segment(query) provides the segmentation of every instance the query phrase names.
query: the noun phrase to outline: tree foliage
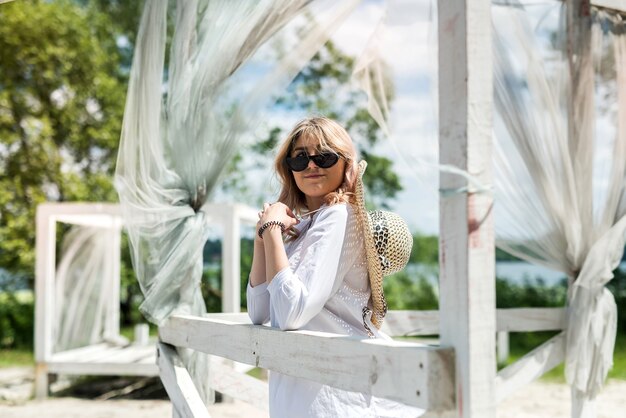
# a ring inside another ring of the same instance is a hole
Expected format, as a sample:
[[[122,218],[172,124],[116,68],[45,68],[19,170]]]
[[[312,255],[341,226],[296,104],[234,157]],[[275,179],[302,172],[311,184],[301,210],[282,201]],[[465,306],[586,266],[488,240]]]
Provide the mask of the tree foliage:
[[[33,276],[34,220],[37,205],[45,201],[114,201],[116,197],[111,181],[119,138],[125,93],[124,77],[120,70],[120,57],[116,50],[114,38],[102,37],[114,25],[106,15],[82,8],[70,2],[21,1],[0,6],[0,9],[0,165],[0,265],[12,272]]]
[[[393,168],[393,162],[388,158],[375,153],[374,146],[379,143],[383,136],[382,131],[367,111],[365,94],[351,81],[354,58],[341,50],[330,40],[323,47],[299,73],[284,94],[276,98],[276,106],[282,110],[291,111],[298,114],[323,115],[335,120],[345,127],[354,140],[361,155],[368,163],[367,173],[364,177],[368,203],[375,208],[390,208],[398,192],[403,189],[400,180]],[[255,162],[256,166],[266,166],[272,164],[273,152],[287,133],[277,126],[268,126],[266,137],[259,140],[251,149],[256,153]],[[242,171],[236,161],[230,168],[223,187],[230,192],[239,192],[243,195],[251,191],[241,184],[244,180],[241,176]],[[394,93],[389,81],[387,102],[392,102]],[[257,198],[245,196],[255,202]]]

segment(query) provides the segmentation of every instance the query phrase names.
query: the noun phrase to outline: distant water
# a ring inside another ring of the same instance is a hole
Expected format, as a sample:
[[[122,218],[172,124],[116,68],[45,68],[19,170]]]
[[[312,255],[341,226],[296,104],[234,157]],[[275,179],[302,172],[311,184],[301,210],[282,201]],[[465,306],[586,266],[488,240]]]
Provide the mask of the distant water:
[[[551,286],[558,285],[566,276],[564,273],[541,266],[536,265],[525,262],[513,261],[501,261],[496,263],[496,277],[517,284],[522,284],[527,281],[532,284],[541,281],[546,285]],[[438,273],[436,268],[419,264],[409,264],[406,268],[406,272],[413,277],[419,276],[426,277],[432,284],[436,284]],[[626,271],[626,262],[622,262],[619,267],[621,271]]]
[[[564,273],[541,266],[525,262],[509,261],[496,262],[496,277],[503,279],[516,284],[522,284],[527,281],[531,283],[535,283],[542,281],[549,286],[558,285],[566,276]]]
[[[1,291],[8,287],[12,290],[22,290],[28,288],[28,281],[24,278],[17,277],[13,275],[6,270],[0,267],[0,291]]]

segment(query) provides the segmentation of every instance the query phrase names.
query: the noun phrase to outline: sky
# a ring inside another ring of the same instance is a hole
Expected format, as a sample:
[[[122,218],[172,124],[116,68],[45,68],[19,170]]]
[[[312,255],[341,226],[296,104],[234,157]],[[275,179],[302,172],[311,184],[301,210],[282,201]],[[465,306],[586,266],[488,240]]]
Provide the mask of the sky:
[[[358,58],[362,56],[367,45],[372,46],[377,42],[382,57],[391,68],[396,94],[392,103],[389,121],[390,137],[379,142],[375,151],[390,158],[394,163],[394,169],[401,179],[403,189],[390,207],[405,219],[412,231],[427,234],[437,234],[439,229],[438,156],[437,106],[437,33],[433,0],[392,0],[386,3],[378,0],[369,0],[361,3],[333,35],[331,39],[343,51]],[[533,0],[528,2],[528,15],[533,29],[536,34],[537,48],[544,55],[550,51],[546,46],[558,22],[559,3],[555,1],[541,1]],[[274,108],[266,115],[269,126],[280,126],[287,132],[298,120],[307,115]],[[594,181],[598,185],[606,181],[612,147],[608,143],[599,147],[599,152],[594,157],[597,170],[594,174]],[[253,187],[266,190],[268,196],[277,196],[278,183],[271,171],[271,166],[254,174]],[[614,137],[608,126],[611,121],[600,118],[596,131],[601,142]],[[383,18],[390,30],[383,32],[376,31]],[[602,187],[595,187],[598,201],[602,199]],[[498,20],[496,5],[493,14]]]
[[[394,168],[402,181],[403,189],[392,208],[406,220],[412,230],[427,234],[437,234],[439,227],[438,204],[438,173],[434,168],[424,163],[436,163],[438,156],[437,131],[436,65],[437,55],[436,44],[436,27],[433,23],[434,14],[429,1],[389,1],[386,11],[384,4],[377,2],[365,2],[337,32],[333,39],[345,51],[358,57],[364,48],[355,34],[371,33],[386,12],[385,22],[391,30],[376,33],[383,59],[391,67],[396,94],[390,110],[390,137],[380,142],[376,150],[394,161]]]
[[[436,71],[432,64],[436,57],[436,51],[433,47],[436,35],[430,21],[430,0],[421,1],[389,1],[387,23],[393,26],[395,30],[377,34],[384,60],[391,65],[396,92],[390,115],[390,138],[381,140],[374,150],[377,154],[389,157],[394,163],[394,169],[401,179],[403,189],[390,205],[391,209],[402,216],[412,230],[428,234],[436,234],[438,230],[437,172],[431,167],[424,165],[424,161],[432,163],[437,162],[436,92],[431,87],[436,84]],[[385,14],[385,4],[381,1],[363,1],[330,38],[344,52],[355,57],[360,57],[366,47],[374,42],[373,35],[377,26]],[[268,126],[280,126],[287,132],[299,120],[307,115],[273,107],[266,116]],[[277,196],[278,183],[269,166],[256,172],[252,177],[253,188],[267,190],[268,196]]]

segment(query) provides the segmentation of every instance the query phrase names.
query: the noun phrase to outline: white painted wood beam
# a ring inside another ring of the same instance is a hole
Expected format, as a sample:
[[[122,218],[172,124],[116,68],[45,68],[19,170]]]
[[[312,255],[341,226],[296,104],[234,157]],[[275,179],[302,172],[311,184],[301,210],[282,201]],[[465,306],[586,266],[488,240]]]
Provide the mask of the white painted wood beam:
[[[200,418],[210,418],[210,415],[199,394],[185,366],[173,347],[167,345],[162,343],[157,343],[157,361],[160,371],[161,379],[175,410],[174,416]]]
[[[496,310],[496,326],[495,331],[522,332],[557,330],[565,329],[566,322],[566,308],[507,308]],[[392,310],[387,313],[382,330],[390,336],[404,336],[435,335],[439,334],[439,311],[398,311]],[[241,317],[245,323],[245,318]]]
[[[447,173],[440,173],[441,190],[461,192],[440,194],[440,333],[441,345],[455,348],[456,392],[456,416],[466,418],[472,417],[495,418],[495,396],[494,383],[496,371],[495,348],[495,263],[492,212],[493,198],[491,193],[476,193],[464,177]],[[486,187],[492,186],[491,163],[492,117],[493,109],[491,0],[438,0],[439,60],[439,152],[441,164],[454,166],[468,172]]]
[[[106,232],[109,234],[110,250],[108,254],[110,269],[110,275],[107,279],[110,284],[110,296],[107,302],[105,326],[105,336],[114,338],[120,336],[120,303],[121,281],[121,245],[122,221],[120,217],[115,217],[113,220],[113,227]]]
[[[563,330],[566,326],[566,308],[508,308],[506,309],[496,309],[496,331],[522,332]]]
[[[449,349],[402,342],[350,337],[333,334],[308,331],[282,331],[264,326],[244,325],[222,320],[174,315],[158,330],[162,341],[178,347],[185,347],[289,375],[305,378],[346,390],[355,391],[396,400],[427,409],[442,410],[453,408],[453,351]]]
[[[37,209],[36,218],[35,305],[35,360],[36,364],[35,375],[35,394],[37,399],[44,399],[48,393],[48,372],[46,364],[52,354],[54,306],[54,292],[56,244],[56,222],[41,204]]]
[[[233,369],[231,362],[213,356],[211,358],[210,371],[211,369],[209,384],[212,389],[232,398],[243,401],[265,411],[269,410],[269,391],[267,383],[243,373],[238,372]]]
[[[67,375],[87,375],[110,376],[120,375],[121,376],[159,376],[159,370],[155,363],[150,364],[142,362],[136,363],[93,363],[71,362],[55,363],[57,362],[46,363],[49,373],[55,373]],[[156,360],[153,356],[152,361]]]
[[[222,242],[222,312],[240,312],[240,297],[241,283],[240,281],[241,237],[240,217],[236,207],[233,207],[231,211],[224,217],[224,234]]]
[[[565,333],[562,332],[535,349],[514,363],[501,370],[497,375],[496,380],[496,398],[498,403],[500,402],[527,384],[530,383],[558,365],[564,360],[565,354]]]
[[[563,330],[566,325],[566,308],[504,308],[496,310],[496,331],[521,332]],[[439,335],[439,311],[405,310],[390,310],[386,315],[382,330],[387,334],[395,337],[425,335]],[[246,312],[240,313],[208,313],[203,317],[242,324],[252,324]]]
[[[626,14],[626,0],[590,0],[591,5],[600,8],[605,9],[609,11],[617,12],[622,14]]]

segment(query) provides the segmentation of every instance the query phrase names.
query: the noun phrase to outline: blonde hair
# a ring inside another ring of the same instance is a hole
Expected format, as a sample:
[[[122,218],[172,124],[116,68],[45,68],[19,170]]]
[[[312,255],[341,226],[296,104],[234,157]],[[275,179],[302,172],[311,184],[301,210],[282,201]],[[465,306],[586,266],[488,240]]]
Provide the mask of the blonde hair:
[[[297,213],[301,213],[303,209],[307,209],[305,195],[297,186],[293,174],[286,164],[286,158],[290,155],[294,145],[300,137],[310,138],[317,141],[319,152],[332,152],[338,154],[345,162],[345,167],[343,181],[337,190],[327,194],[324,198],[324,202],[328,205],[340,203],[355,203],[355,187],[358,170],[356,149],[351,138],[345,129],[336,122],[326,117],[312,117],[300,121],[291,131],[279,149],[275,161],[275,169],[279,176],[282,186],[278,200],[286,205]]]

